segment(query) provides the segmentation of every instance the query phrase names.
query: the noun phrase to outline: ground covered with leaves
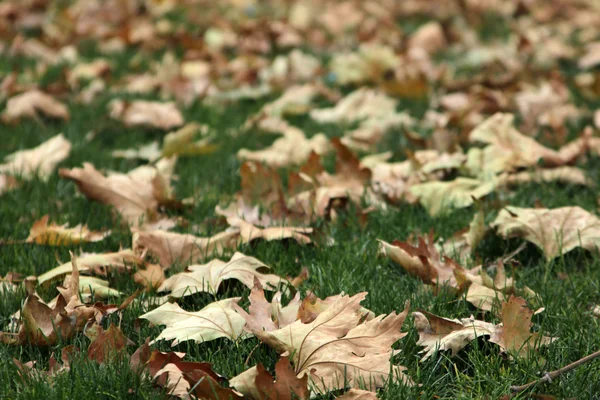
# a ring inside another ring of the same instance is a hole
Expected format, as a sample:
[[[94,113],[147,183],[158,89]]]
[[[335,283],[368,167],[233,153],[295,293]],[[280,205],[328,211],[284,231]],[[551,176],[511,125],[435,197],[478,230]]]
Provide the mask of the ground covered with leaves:
[[[600,10],[595,0],[330,1],[85,0],[75,1],[26,0],[0,2],[0,396],[4,399],[159,399],[172,397],[209,399],[592,398],[600,392],[600,293],[598,186],[600,159],[600,112],[596,112],[600,90]]]

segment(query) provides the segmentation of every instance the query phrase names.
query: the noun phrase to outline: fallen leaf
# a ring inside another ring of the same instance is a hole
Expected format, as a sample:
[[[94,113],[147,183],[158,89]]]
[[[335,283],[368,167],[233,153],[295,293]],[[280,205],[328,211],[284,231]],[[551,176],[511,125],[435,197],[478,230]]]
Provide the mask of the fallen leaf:
[[[157,289],[163,283],[165,279],[164,270],[160,265],[152,264],[146,264],[143,268],[139,268],[133,275],[134,282],[143,286],[148,290],[153,289]]]
[[[161,340],[172,340],[171,346],[190,340],[200,343],[226,337],[234,342],[245,335],[244,328],[245,320],[235,311],[234,306],[242,298],[231,298],[211,303],[199,311],[195,312],[189,312],[184,310],[175,303],[167,303],[139,317],[149,321],[155,325],[167,325],[161,333],[151,344]]]
[[[560,255],[579,247],[592,251],[598,251],[600,232],[600,219],[594,215],[577,206],[552,209],[542,208],[522,208],[509,206],[502,210],[492,225],[503,238],[520,237],[534,244],[542,250],[548,261]]]
[[[212,144],[212,137],[206,135],[209,128],[194,122],[189,123],[177,130],[169,133],[164,137],[162,151],[163,157],[170,157],[174,155],[200,155],[213,153],[217,149],[216,145]],[[206,137],[195,141],[195,136],[206,136]]]
[[[61,225],[49,224],[49,216],[47,215],[34,222],[30,230],[29,237],[23,242],[28,243],[33,243],[42,245],[59,246],[67,246],[76,245],[85,242],[98,242],[110,235],[110,231],[99,232],[97,231],[90,231],[86,225],[78,225],[69,229],[67,224]]]
[[[288,357],[281,357],[275,367],[276,379],[260,364],[233,378],[229,383],[234,387],[242,394],[256,400],[309,400],[309,390],[307,386],[308,376],[299,379],[292,368]]]
[[[450,238],[444,241],[443,246],[440,247],[444,254],[451,254],[454,258],[464,260],[468,259],[477,246],[486,234],[488,229],[485,224],[485,214],[482,210],[478,210],[475,214],[468,228],[466,228],[456,233]]]
[[[37,118],[41,114],[50,118],[68,120],[70,116],[68,108],[62,103],[56,100],[51,96],[38,90],[31,90],[13,97],[8,100],[6,107],[2,115],[2,120],[6,123],[14,123],[25,117],[32,118]]]
[[[163,154],[159,146],[158,141],[154,141],[147,144],[128,149],[119,150],[115,150],[111,153],[113,157],[117,158],[134,159],[140,159],[149,161],[153,162],[159,159]]]
[[[376,400],[377,396],[375,392],[358,389],[353,388],[347,392],[340,396],[336,397],[336,399],[341,400]]]
[[[106,331],[100,326],[97,326],[98,333],[89,345],[87,353],[88,358],[95,361],[100,364],[115,357],[120,352],[124,350],[127,345],[133,345],[134,343],[124,335],[120,328],[113,324],[112,323]]]
[[[363,323],[359,311],[360,303],[367,294],[362,293],[352,297],[342,296],[313,321],[306,324],[301,321],[296,321],[287,327],[269,332],[261,330],[252,331],[261,341],[273,348],[284,356],[289,356],[293,364],[296,377],[301,378],[308,375],[310,389],[320,393],[346,388],[346,384],[353,386],[367,384],[372,388],[382,387],[391,375],[407,384],[412,382],[402,373],[403,367],[391,365],[390,360],[393,352],[391,345],[407,334],[399,332],[408,311],[408,307],[400,314],[382,315]]]
[[[116,173],[106,176],[96,170],[92,164],[84,163],[83,168],[65,169],[59,170],[59,176],[73,180],[84,195],[90,199],[104,204],[113,206],[128,225],[137,225],[146,222],[150,223],[158,220],[158,206],[167,205],[174,202],[170,185],[171,173],[176,159],[163,159],[155,166],[146,165],[137,168],[126,174]]]
[[[188,271],[176,274],[168,278],[158,289],[159,292],[170,291],[170,296],[178,298],[191,295],[200,292],[216,293],[219,289],[223,281],[231,279],[237,280],[249,288],[254,287],[254,278],[258,279],[261,285],[271,291],[281,283],[286,281],[274,274],[268,274],[270,268],[256,258],[250,257],[240,253],[235,253],[228,262],[215,259],[204,265],[193,265],[188,267]]]
[[[81,276],[79,278],[79,290],[83,301],[88,302],[92,298],[92,294],[96,298],[100,298],[104,299],[110,297],[117,297],[122,295],[122,293],[114,289],[109,287],[109,283],[101,279],[93,277]],[[65,278],[65,282],[63,286],[70,280],[71,276],[67,275]]]
[[[178,127],[185,123],[183,116],[173,101],[164,103],[158,102],[138,100],[131,102],[127,102],[116,98],[109,103],[110,117],[121,121],[127,126],[143,126],[166,130]]]

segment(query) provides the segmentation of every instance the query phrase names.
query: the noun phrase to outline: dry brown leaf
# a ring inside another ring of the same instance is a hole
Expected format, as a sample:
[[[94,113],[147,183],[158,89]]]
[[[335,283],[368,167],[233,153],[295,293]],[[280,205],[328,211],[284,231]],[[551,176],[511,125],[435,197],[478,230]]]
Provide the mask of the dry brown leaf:
[[[270,268],[256,258],[250,257],[240,253],[235,253],[228,262],[215,259],[204,265],[193,265],[188,267],[188,271],[179,273],[170,277],[159,287],[158,292],[170,291],[170,296],[178,298],[194,294],[200,292],[216,293],[219,289],[224,280],[236,279],[249,288],[254,287],[254,278],[258,279],[262,286],[269,290],[273,290],[281,283],[286,281],[282,278],[273,274],[268,274]]]
[[[68,224],[61,225],[49,224],[49,216],[47,215],[34,222],[30,230],[29,237],[23,242],[28,243],[33,243],[42,245],[59,246],[67,246],[76,245],[85,242],[98,242],[110,235],[111,231],[98,232],[100,231],[90,231],[86,225],[78,225],[72,228],[68,228]]]
[[[230,381],[231,385],[244,395],[256,400],[309,400],[309,390],[307,386],[308,376],[297,378],[294,370],[293,370],[288,357],[281,357],[275,367],[276,380],[274,382],[274,377],[260,364],[237,376]]]
[[[8,100],[6,107],[2,115],[2,120],[6,123],[12,123],[17,122],[22,118],[26,117],[31,118],[37,118],[41,114],[50,118],[68,120],[70,116],[68,108],[62,103],[56,100],[51,96],[38,90],[32,90],[13,97]]]
[[[77,259],[77,267],[79,272],[104,276],[110,271],[114,270],[121,271],[125,271],[130,267],[136,265],[141,265],[143,262],[141,258],[135,254],[129,249],[111,253],[82,253]],[[46,285],[53,280],[61,278],[72,271],[72,263],[68,262],[48,271],[38,277],[38,285]]]
[[[175,303],[167,303],[139,317],[149,321],[155,325],[167,325],[161,333],[151,344],[161,340],[172,340],[172,346],[190,340],[201,343],[221,338],[227,338],[235,342],[245,335],[244,326],[246,321],[235,311],[234,307],[242,298],[231,298],[211,303],[199,311],[195,312],[189,312],[184,310]]]
[[[231,227],[239,229],[240,238],[242,243],[249,243],[255,240],[260,239],[267,241],[290,239],[294,240],[300,244],[308,244],[312,243],[311,239],[306,235],[313,234],[313,228],[293,227],[289,227],[283,226],[279,227],[275,226],[262,229],[255,226],[239,218],[228,218],[227,220]]]
[[[522,208],[509,206],[502,210],[492,225],[503,238],[520,237],[534,244],[543,251],[546,259],[550,260],[575,248],[581,247],[590,251],[597,251],[600,244],[600,219],[596,216],[579,207],[563,207],[554,209],[540,208]]]
[[[90,199],[104,204],[113,206],[128,225],[137,225],[143,223],[151,223],[159,220],[158,208],[162,205],[168,205],[174,203],[170,181],[176,158],[163,159],[154,166],[146,165],[138,167],[126,174],[120,173],[114,173],[106,176],[97,170],[92,164],[84,163],[83,168],[65,169],[59,170],[59,176],[73,180],[84,195]]]
[[[184,234],[162,231],[164,230],[135,231],[132,240],[132,247],[137,254],[146,253],[156,257],[161,266],[166,269],[170,268],[174,263],[181,263],[186,265],[212,257],[222,255],[224,252],[236,249],[240,240],[240,235],[238,231],[222,232],[211,237],[198,237],[188,234]]]
[[[298,379],[308,375],[310,389],[321,393],[367,383],[373,389],[383,386],[392,373],[392,379],[399,379],[409,385],[411,380],[402,373],[403,367],[391,365],[390,358],[393,352],[391,345],[407,334],[399,332],[408,311],[408,307],[400,314],[381,315],[366,322],[362,320],[360,312],[360,303],[367,294],[362,293],[352,297],[342,296],[310,323],[296,321],[284,328],[269,332],[258,330],[253,332],[260,340],[285,356],[289,356],[294,366],[294,371]],[[243,376],[248,371],[233,379],[244,380]]]
[[[18,151],[5,157],[5,163],[0,165],[0,177],[4,176],[4,180],[11,179],[4,174],[15,175],[26,180],[31,180],[36,175],[46,181],[54,171],[57,165],[68,157],[72,146],[70,142],[65,138],[63,134],[58,134],[32,149]],[[10,181],[4,183],[10,185]]]
[[[72,255],[72,275],[65,285],[57,288],[60,294],[51,303],[46,304],[34,293],[28,295],[20,313],[20,321],[17,333],[5,332],[0,333],[0,341],[12,345],[20,345],[28,343],[41,346],[53,345],[62,340],[69,339],[82,330],[90,320],[98,320],[102,318],[102,312],[96,308],[84,305],[79,299],[79,274],[76,257]]]
[[[127,126],[145,126],[160,129],[167,130],[181,126],[185,123],[184,118],[174,102],[169,102],[164,103],[139,100],[128,102],[118,99],[114,99],[109,105],[111,118],[119,120]]]
[[[563,166],[558,168],[546,169],[541,169],[530,171],[525,171],[509,174],[503,174],[498,179],[500,183],[510,186],[514,186],[525,183],[544,183],[555,182],[565,184],[571,184],[585,186],[591,186],[592,184],[591,180],[587,178],[585,171],[577,167]]]
[[[140,268],[135,272],[133,276],[134,282],[143,286],[148,290],[157,289],[165,280],[164,269],[160,265],[152,264],[146,264],[144,268]]]
[[[532,350],[536,350],[539,346],[551,343],[554,339],[546,337],[540,337],[538,333],[531,333],[531,317],[534,313],[527,306],[526,300],[512,296],[502,304],[502,323],[498,325],[474,319],[473,317],[459,320],[451,320],[423,311],[413,313],[416,328],[419,333],[418,345],[425,347],[423,360],[429,359],[437,350],[450,350],[452,357],[477,337],[489,336],[490,342],[498,344],[502,351],[524,357],[530,355]]]
[[[90,360],[93,360],[100,364],[115,357],[120,352],[124,350],[126,346],[135,344],[131,340],[126,337],[119,327],[113,324],[111,324],[106,331],[99,324],[87,329],[93,329],[98,331],[94,333],[94,337],[88,348],[87,355]]]

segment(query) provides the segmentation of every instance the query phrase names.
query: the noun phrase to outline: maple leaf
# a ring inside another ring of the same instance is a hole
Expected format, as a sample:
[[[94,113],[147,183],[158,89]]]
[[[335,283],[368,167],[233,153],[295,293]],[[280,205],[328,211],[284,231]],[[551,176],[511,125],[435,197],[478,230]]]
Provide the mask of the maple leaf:
[[[90,360],[93,360],[100,364],[104,363],[105,361],[115,357],[120,352],[124,350],[126,346],[135,344],[131,340],[126,337],[119,327],[118,327],[113,324],[112,323],[106,331],[99,325],[94,325],[85,332],[88,336],[91,330],[95,331],[92,340],[88,348],[87,355]]]
[[[308,377],[307,375],[301,378],[297,377],[295,372],[291,365],[288,357],[281,357],[275,367],[275,371],[277,379],[274,382],[274,377],[260,364],[231,379],[229,383],[244,395],[257,400],[309,400]]]
[[[61,133],[49,139],[33,149],[17,151],[5,157],[5,163],[0,165],[0,193],[2,193],[3,187],[7,190],[17,186],[17,181],[11,175],[15,175],[21,179],[30,180],[37,176],[46,181],[54,171],[57,165],[69,156],[72,145]]]
[[[245,320],[235,311],[234,306],[242,298],[231,298],[211,303],[199,311],[195,312],[189,312],[184,310],[175,303],[167,303],[139,317],[145,319],[156,325],[166,325],[166,327],[152,343],[162,340],[173,340],[172,346],[188,340],[193,340],[198,343],[206,342],[223,337],[235,341],[244,336],[244,328]]]
[[[498,344],[503,352],[507,352],[524,357],[530,356],[532,350],[536,350],[539,346],[551,343],[554,339],[541,336],[537,333],[531,333],[531,319],[533,312],[528,308],[525,299],[512,296],[502,304],[502,323],[497,325],[476,319],[472,317],[459,320],[453,320],[440,317],[422,310],[413,314],[415,321],[415,327],[419,333],[418,345],[425,347],[423,360],[429,359],[437,350],[450,350],[452,357],[477,337],[488,336],[490,342]]]
[[[143,267],[145,268],[140,268],[134,273],[133,278],[135,282],[143,286],[148,290],[157,288],[163,283],[165,279],[164,270],[160,265],[152,264],[148,264]]]
[[[106,276],[108,272],[113,270],[122,271],[126,271],[129,265],[140,265],[143,263],[142,259],[129,249],[111,253],[84,253],[79,256],[77,260],[77,267],[78,271],[97,275]],[[38,284],[42,285],[46,285],[50,282],[63,276],[71,272],[73,267],[71,261],[48,271],[38,277]]]
[[[382,315],[363,323],[359,310],[360,302],[365,298],[366,292],[351,297],[343,296],[316,317],[311,323],[295,322],[283,328],[269,332],[261,330],[252,331],[260,340],[291,359],[294,365],[294,371],[299,379],[308,374],[310,389],[322,393],[346,387],[346,383],[353,387],[366,382],[373,388],[382,387],[392,371],[393,378],[397,378],[408,384],[410,380],[401,373],[403,367],[390,365],[392,353],[391,345],[406,335],[400,329],[408,312],[408,305],[402,314]]]
[[[168,278],[158,289],[159,292],[166,291],[171,291],[170,296],[178,298],[201,292],[217,293],[223,281],[231,279],[237,280],[249,288],[254,287],[254,280],[258,279],[262,286],[270,290],[276,287],[285,280],[278,276],[273,274],[266,274],[271,269],[256,258],[250,257],[240,253],[235,253],[228,262],[215,259],[204,265],[193,265],[188,267],[188,271],[176,274]]]
[[[166,130],[174,128],[183,125],[185,121],[181,113],[173,102],[167,102],[165,103],[139,100],[128,102],[119,99],[115,99],[109,103],[110,114],[111,118],[122,121],[127,126],[146,126]]]
[[[59,170],[59,176],[73,180],[84,195],[90,199],[104,204],[113,206],[128,225],[137,225],[143,222],[152,222],[158,220],[158,206],[167,205],[174,203],[170,186],[170,180],[176,159],[171,159],[162,159],[154,166],[147,165],[138,167],[126,174],[116,173],[105,176],[88,163],[84,163],[83,168],[65,169]]]
[[[0,332],[0,340],[6,344],[19,345],[27,343],[43,346],[54,345],[60,340],[69,339],[82,330],[90,320],[98,320],[102,318],[102,312],[96,308],[82,304],[79,298],[79,274],[76,257],[72,254],[72,274],[63,287],[58,287],[59,295],[49,304],[45,303],[34,293],[28,295],[21,311],[18,333]]]
[[[31,90],[15,96],[9,99],[6,105],[6,109],[2,115],[2,120],[7,123],[11,123],[19,121],[22,117],[37,118],[41,114],[50,118],[68,120],[70,116],[68,108],[62,103],[56,100],[51,96],[38,90]]]
[[[79,290],[81,293],[81,297],[83,301],[87,302],[92,299],[92,295],[96,298],[104,298],[121,296],[122,293],[114,289],[109,287],[109,283],[106,281],[98,278],[85,276],[79,276]],[[71,277],[69,274],[65,278],[65,282],[63,286],[68,282]]]
[[[503,238],[520,237],[534,244],[542,250],[548,261],[575,248],[580,247],[592,251],[597,251],[600,244],[600,219],[594,215],[577,206],[552,209],[542,208],[522,208],[509,206],[502,210],[492,225]]]
[[[49,216],[47,215],[34,222],[30,230],[28,238],[24,240],[24,243],[34,243],[42,245],[59,246],[65,246],[76,245],[85,242],[97,242],[103,240],[112,233],[109,231],[100,232],[96,231],[90,231],[86,225],[78,225],[69,229],[68,224],[60,225],[54,224],[49,224]]]

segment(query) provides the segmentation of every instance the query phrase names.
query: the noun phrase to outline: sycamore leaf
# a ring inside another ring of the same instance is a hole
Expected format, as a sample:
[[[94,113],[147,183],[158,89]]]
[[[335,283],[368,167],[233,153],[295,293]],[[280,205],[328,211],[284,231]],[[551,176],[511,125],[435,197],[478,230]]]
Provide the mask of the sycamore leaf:
[[[0,340],[6,344],[19,345],[27,343],[42,346],[50,346],[72,337],[83,329],[90,320],[98,320],[102,318],[100,309],[82,304],[79,298],[79,272],[76,259],[72,254],[72,274],[62,287],[58,287],[59,295],[49,304],[44,303],[35,293],[29,294],[20,313],[20,322],[18,332],[14,333],[6,332],[0,332]]]
[[[443,246],[440,246],[443,253],[452,255],[459,259],[464,260],[469,258],[474,250],[485,235],[488,229],[485,224],[485,214],[482,210],[478,210],[475,214],[468,228],[466,228],[456,233],[450,238],[444,241]]]
[[[275,367],[276,379],[260,364],[231,379],[229,383],[245,396],[249,397],[256,400],[309,400],[309,390],[307,384],[308,376],[298,378],[291,365],[288,357],[281,357]]]
[[[61,225],[49,224],[49,216],[47,215],[32,224],[28,238],[23,242],[28,243],[34,243],[43,245],[58,246],[65,246],[76,245],[85,242],[98,242],[110,235],[110,231],[99,232],[97,231],[90,231],[86,225],[78,225],[69,229],[67,224]]]
[[[70,116],[68,108],[62,103],[56,100],[51,96],[38,90],[31,90],[17,95],[9,99],[6,105],[6,108],[2,116],[3,121],[9,123],[15,122],[24,117],[35,118],[41,114],[50,118],[68,120]]]
[[[210,237],[198,237],[188,234],[173,233],[160,230],[152,230],[135,232],[132,239],[132,247],[136,253],[141,254],[145,252],[156,257],[161,266],[165,268],[169,268],[177,262],[185,264],[188,264],[207,259],[215,255],[222,255],[225,251],[236,249],[239,242],[239,232],[223,232]]]
[[[490,342],[498,344],[502,352],[507,352],[525,357],[531,354],[531,350],[535,350],[540,346],[549,344],[555,339],[541,336],[537,333],[531,333],[531,319],[533,312],[528,308],[525,299],[512,296],[502,304],[502,323],[497,325],[476,319],[472,317],[459,320],[446,319],[424,311],[413,313],[416,328],[419,333],[418,345],[425,347],[423,360],[429,359],[437,350],[450,350],[452,357],[477,337],[488,336]]]
[[[5,174],[18,176],[22,179],[30,180],[37,175],[46,181],[54,171],[57,165],[69,156],[72,145],[61,133],[49,139],[33,149],[17,151],[5,157],[5,163],[0,165],[0,177],[5,176],[4,180],[7,179]]]
[[[171,291],[170,296],[178,298],[201,292],[217,293],[223,281],[231,279],[237,280],[249,288],[254,287],[254,280],[257,279],[263,287],[272,290],[285,280],[278,276],[273,274],[268,274],[270,268],[256,258],[250,257],[240,253],[235,253],[228,262],[215,259],[204,265],[193,265],[188,267],[188,271],[176,274],[168,278],[158,289],[159,292],[166,291]]]
[[[87,301],[92,298],[92,293],[95,298],[104,298],[121,296],[122,293],[114,289],[109,287],[109,283],[106,281],[98,278],[85,276],[79,276],[79,291],[80,289],[82,300]],[[65,283],[70,279],[70,275],[65,276]]]
[[[307,161],[311,153],[314,152],[320,155],[326,154],[330,149],[329,141],[324,134],[319,134],[307,139],[304,133],[298,128],[289,126],[285,130],[282,137],[274,141],[272,145],[267,148],[255,151],[244,149],[240,149],[237,154],[238,159],[245,161],[252,161],[264,163],[273,168],[277,168],[288,167],[301,164]]]
[[[167,303],[141,316],[142,319],[146,319],[155,325],[166,325],[166,327],[152,343],[162,340],[173,340],[172,347],[187,340],[193,340],[198,343],[206,342],[223,337],[235,341],[244,335],[244,329],[245,320],[235,311],[234,306],[242,298],[231,298],[211,303],[198,312],[189,312],[184,310],[175,303]]]
[[[183,125],[185,121],[181,113],[174,102],[169,102],[164,103],[158,102],[138,100],[132,102],[128,102],[119,99],[115,99],[109,103],[110,114],[111,118],[119,120],[127,126],[146,126],[159,129],[168,130]]]
[[[505,238],[514,237],[520,237],[534,244],[543,251],[546,259],[550,260],[575,248],[580,247],[592,251],[597,251],[600,244],[600,219],[596,216],[577,206],[552,209],[508,207],[501,211],[492,226],[496,228],[499,235]]]
[[[229,400],[243,398],[240,394],[231,389],[223,388],[219,382],[223,379],[213,371],[210,363],[182,361],[186,353],[166,352],[155,351],[150,352],[147,341],[131,356],[131,366],[134,371],[146,370],[156,385],[166,388],[169,395],[190,400],[190,393],[200,399]]]
[[[260,330],[252,331],[260,340],[285,356],[290,356],[297,378],[309,375],[309,385],[313,391],[322,393],[368,382],[372,389],[382,387],[390,376],[400,379],[410,385],[410,380],[401,373],[403,367],[391,365],[390,360],[393,353],[391,345],[406,335],[400,329],[408,312],[408,306],[402,314],[381,315],[366,322],[362,320],[359,310],[361,301],[365,298],[366,292],[351,297],[342,296],[334,303],[311,322],[306,324],[299,320],[286,327],[270,332]]]
[[[112,323],[106,331],[99,325],[95,327],[98,331],[95,337],[89,345],[87,354],[89,359],[101,364],[110,359],[120,352],[123,351],[126,346],[135,344],[131,340],[126,337],[119,327],[113,324]]]
[[[173,200],[170,185],[171,175],[176,159],[163,159],[154,166],[147,165],[138,167],[126,174],[114,173],[106,176],[97,170],[92,164],[84,163],[83,168],[61,169],[59,173],[61,177],[73,180],[84,195],[90,199],[104,204],[113,206],[125,221],[130,225],[137,225],[143,222],[149,222],[157,220],[158,206],[170,204]]]
[[[474,199],[480,199],[484,197],[495,190],[497,183],[491,179],[485,181],[481,181],[477,179],[459,177],[452,181],[434,181],[415,185],[410,188],[411,193],[416,196],[431,216],[435,216],[444,212],[448,212],[454,208],[463,208],[468,207],[474,203]]]
[[[157,288],[163,283],[165,279],[164,270],[160,265],[152,264],[146,264],[143,268],[139,268],[133,275],[134,282],[135,282],[143,286],[148,290]]]
[[[82,272],[104,276],[111,270],[116,270],[125,271],[131,265],[141,265],[143,261],[142,262],[141,258],[128,249],[113,253],[87,253],[81,254],[77,260],[77,267],[79,272]],[[43,274],[38,277],[38,284],[45,285],[54,280],[58,279],[71,272],[72,268],[72,263],[65,263]]]
[[[300,295],[298,291],[295,297],[284,307],[281,302],[281,292],[277,292],[273,297],[271,304],[265,298],[264,291],[259,279],[255,277],[253,286],[249,297],[250,303],[248,313],[235,303],[234,307],[246,322],[246,329],[251,332],[259,330],[272,331],[282,328],[292,323],[299,318],[299,312],[300,308],[303,303],[300,299]]]

